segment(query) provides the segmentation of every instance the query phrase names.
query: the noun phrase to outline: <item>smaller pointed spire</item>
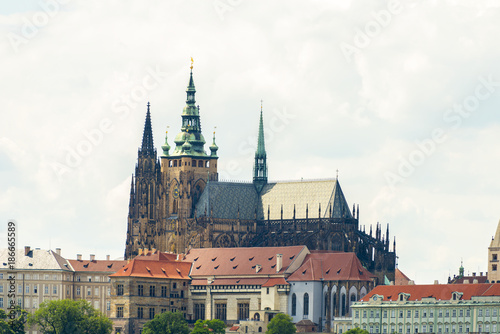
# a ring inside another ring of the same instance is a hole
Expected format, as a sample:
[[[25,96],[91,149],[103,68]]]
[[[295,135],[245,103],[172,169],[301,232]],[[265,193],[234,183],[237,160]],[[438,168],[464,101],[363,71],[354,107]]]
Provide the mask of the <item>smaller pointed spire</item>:
[[[257,149],[255,153],[254,171],[253,182],[256,189],[259,194],[267,183],[267,157],[265,149],[264,132],[263,120],[262,101],[261,102],[261,108],[259,124],[258,137]]]
[[[372,224],[370,224],[370,233],[369,234],[371,238],[372,236]]]
[[[393,247],[393,251],[395,254],[396,250],[396,237],[394,237]]]
[[[147,106],[147,111],[145,124],[143,134],[142,145],[140,151],[141,155],[146,156],[152,156],[156,153],[155,152],[153,141],[153,138],[151,120],[150,108],[150,104],[148,101]]]

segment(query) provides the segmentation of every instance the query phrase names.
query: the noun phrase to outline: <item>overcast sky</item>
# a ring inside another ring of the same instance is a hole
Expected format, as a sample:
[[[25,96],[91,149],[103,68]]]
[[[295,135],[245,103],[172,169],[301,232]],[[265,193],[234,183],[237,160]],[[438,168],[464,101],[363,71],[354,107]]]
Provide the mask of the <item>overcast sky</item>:
[[[334,178],[339,169],[339,179],[349,205],[360,204],[360,225],[389,224],[391,237],[396,236],[400,270],[419,283],[442,282],[457,272],[462,258],[466,273],[487,271],[487,249],[500,217],[500,43],[498,39],[500,8],[496,1],[347,1],[250,1],[246,0],[160,1],[91,0],[4,1],[0,6],[0,190],[0,240],[6,245],[6,223],[13,217],[19,224],[19,247],[62,248],[63,257],[76,258],[76,254],[121,257],[124,251],[130,183],[142,137],[147,101],[151,103],[154,140],[159,152],[168,128],[171,146],[179,130],[189,76],[190,57],[194,57],[194,77],[204,136],[208,143],[216,126],[220,179],[251,180],[253,151],[256,147],[260,99],[263,105],[270,180]]]

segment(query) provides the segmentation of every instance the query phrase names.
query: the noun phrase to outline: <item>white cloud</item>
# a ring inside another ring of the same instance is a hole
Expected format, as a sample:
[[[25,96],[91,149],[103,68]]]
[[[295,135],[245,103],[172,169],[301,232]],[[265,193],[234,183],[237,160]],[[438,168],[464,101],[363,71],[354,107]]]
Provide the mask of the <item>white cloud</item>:
[[[4,79],[0,83],[2,118],[0,148],[0,176],[4,191],[0,194],[0,220],[17,219],[21,227],[20,243],[37,247],[60,246],[67,257],[78,253],[123,256],[130,175],[134,170],[137,148],[140,144],[147,100],[152,104],[153,131],[157,148],[163,143],[165,130],[169,126],[170,145],[179,128],[181,111],[184,104],[190,56],[195,58],[194,70],[204,134],[208,142],[216,125],[221,168],[233,167],[229,178],[250,180],[252,166],[248,161],[257,129],[260,100],[264,100],[264,119],[268,129],[276,113],[284,110],[294,116],[266,134],[271,179],[285,179],[334,177],[337,167],[348,202],[361,204],[361,225],[390,223],[391,236],[396,236],[400,268],[419,282],[441,281],[464,260],[466,271],[486,270],[486,248],[500,216],[497,207],[500,182],[496,177],[500,161],[498,157],[500,92],[496,91],[454,131],[443,119],[444,112],[473,93],[480,77],[500,78],[499,64],[500,48],[496,40],[498,5],[470,2],[401,1],[404,7],[349,64],[340,49],[341,42],[353,43],[357,28],[363,29],[379,11],[387,9],[386,1],[240,2],[221,16],[210,1],[180,2],[72,1],[64,6],[31,37],[22,36],[26,23],[42,12],[37,2],[25,8],[0,5],[0,68]],[[401,158],[406,158],[437,127],[447,130],[448,140],[390,192],[384,173],[397,170]],[[127,97],[153,67],[167,73],[157,87],[120,114],[112,106]],[[65,165],[69,157],[106,118],[113,126],[63,175],[54,172],[54,163]],[[10,32],[26,38],[16,52],[7,38]]]

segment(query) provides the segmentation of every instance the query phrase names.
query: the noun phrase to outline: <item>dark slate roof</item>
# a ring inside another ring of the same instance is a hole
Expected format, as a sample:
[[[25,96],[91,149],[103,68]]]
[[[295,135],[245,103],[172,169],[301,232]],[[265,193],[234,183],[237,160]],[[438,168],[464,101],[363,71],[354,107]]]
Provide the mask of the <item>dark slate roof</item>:
[[[281,209],[283,206],[283,219],[293,219],[295,206],[295,218],[300,219],[306,218],[306,207],[308,207],[308,218],[317,218],[319,214],[319,209],[321,205],[321,217],[326,218],[330,216],[330,206],[331,208],[332,218],[353,218],[339,183],[335,178],[331,180],[279,182],[266,184],[259,196],[252,183],[214,182],[209,182],[205,188],[196,206],[197,217],[206,215],[214,218],[231,219],[238,219],[238,209],[240,219],[254,219],[257,208],[257,219],[267,219],[269,210],[271,220],[281,220]]]
[[[258,204],[258,195],[253,184],[251,183],[214,182],[209,182],[206,186],[196,206],[196,213],[197,217],[204,216],[206,210],[206,215],[214,218],[229,219],[237,219],[239,209],[239,217],[246,220],[254,219],[255,215],[255,210]]]

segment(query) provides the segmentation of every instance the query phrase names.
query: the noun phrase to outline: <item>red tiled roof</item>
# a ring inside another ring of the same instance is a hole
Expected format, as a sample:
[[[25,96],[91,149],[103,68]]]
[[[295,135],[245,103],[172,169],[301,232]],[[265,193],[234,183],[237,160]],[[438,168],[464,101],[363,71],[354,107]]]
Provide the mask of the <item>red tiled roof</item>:
[[[238,330],[240,326],[234,325],[236,326],[232,326],[229,330],[230,331],[238,331]]]
[[[164,261],[176,261],[178,254],[173,253],[169,253],[156,251],[152,252],[153,251],[149,251],[145,254],[136,256],[134,259],[139,260],[143,260]]]
[[[237,248],[218,248],[192,249],[185,255],[184,260],[193,262],[191,273],[191,277],[202,276],[210,276],[214,275],[221,276],[230,276],[237,275],[241,276],[248,275],[264,275],[283,274],[290,265],[302,251],[307,250],[306,246],[290,246],[286,247],[259,247]],[[282,268],[277,274],[276,269],[276,262],[277,254],[282,254]],[[257,265],[261,266],[260,270],[256,273]]]
[[[128,262],[125,260],[112,260],[108,261],[104,260],[96,260],[92,261],[88,260],[68,260],[75,271],[98,272],[108,272],[113,273],[124,267]]]
[[[411,301],[420,300],[427,297],[432,297],[438,300],[451,300],[453,292],[459,292],[463,293],[461,300],[470,300],[472,296],[488,296],[500,292],[500,284],[436,284],[432,285],[380,285],[376,287],[360,300],[363,301],[367,301],[375,294],[384,296],[384,301],[396,301],[400,293],[410,294],[408,300]]]
[[[464,276],[462,277],[456,277],[452,279],[450,283],[455,284],[461,284],[465,281],[463,280],[469,280],[469,283],[473,283],[474,280],[477,280],[477,283],[486,283],[487,281],[487,276]]]
[[[114,274],[110,275],[110,277],[125,277],[130,276],[135,277],[158,278],[185,279],[190,279],[188,275],[191,267],[191,262],[177,261],[169,260],[170,256],[163,257],[162,255],[155,254],[151,257],[147,256],[139,256],[135,258],[123,268]],[[155,260],[155,255],[158,260]]]
[[[262,285],[262,287],[273,287],[277,285],[289,285],[289,283],[282,277],[279,277],[275,278],[270,278],[267,282]]]
[[[303,263],[287,280],[290,281],[307,281],[332,280],[370,281],[372,280],[373,274],[364,268],[359,260],[354,253],[332,252],[314,252],[307,255]]]
[[[394,284],[397,285],[406,285],[409,283],[410,279],[398,268],[396,268],[395,271],[395,280]]]

